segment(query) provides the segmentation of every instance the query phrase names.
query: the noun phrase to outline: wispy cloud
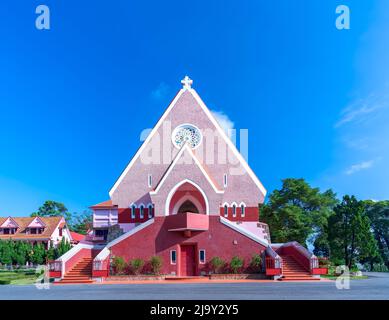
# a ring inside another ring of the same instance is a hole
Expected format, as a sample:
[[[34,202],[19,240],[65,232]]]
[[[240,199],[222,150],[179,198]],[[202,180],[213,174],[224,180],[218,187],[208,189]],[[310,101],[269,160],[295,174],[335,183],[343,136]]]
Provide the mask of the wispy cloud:
[[[170,88],[169,85],[164,82],[161,82],[156,89],[151,92],[151,98],[157,101],[160,101],[166,97],[169,93],[170,92]]]
[[[356,164],[355,164],[349,167],[345,172],[345,174],[350,175],[351,175],[358,172],[362,170],[365,170],[371,168],[374,164],[374,160],[368,160],[370,161],[366,161]]]
[[[348,123],[360,123],[369,120],[373,116],[375,116],[378,111],[385,108],[389,108],[389,94],[382,94],[378,95],[376,94],[372,94],[366,98],[357,100],[347,107],[341,112],[341,118],[335,125],[335,127],[340,127]]]
[[[232,129],[234,129],[234,122],[222,111],[212,111],[211,109],[211,112],[218,122],[222,128],[226,133],[229,137],[231,137]]]

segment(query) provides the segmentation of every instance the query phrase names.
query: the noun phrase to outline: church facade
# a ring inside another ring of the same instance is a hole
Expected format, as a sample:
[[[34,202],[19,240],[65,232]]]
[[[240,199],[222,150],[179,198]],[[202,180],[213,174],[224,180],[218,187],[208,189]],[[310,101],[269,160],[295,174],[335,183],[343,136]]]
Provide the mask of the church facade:
[[[192,86],[192,81],[186,76],[182,82],[182,87],[113,186],[109,193],[110,199],[93,206],[93,231],[89,236],[51,266],[52,273],[65,281],[69,271],[81,261],[89,261],[93,278],[104,278],[108,275],[112,257],[121,256],[127,261],[138,258],[148,261],[154,255],[162,258],[162,274],[181,277],[206,275],[210,272],[209,263],[212,258],[217,256],[228,262],[237,255],[245,261],[243,271],[248,268],[253,254],[260,254],[263,258],[267,275],[279,275],[282,271],[281,251],[295,254],[298,259],[312,262],[313,255],[296,244],[271,245],[268,225],[260,222],[259,209],[266,195],[266,190],[241,154]],[[68,276],[69,282],[76,279]]]

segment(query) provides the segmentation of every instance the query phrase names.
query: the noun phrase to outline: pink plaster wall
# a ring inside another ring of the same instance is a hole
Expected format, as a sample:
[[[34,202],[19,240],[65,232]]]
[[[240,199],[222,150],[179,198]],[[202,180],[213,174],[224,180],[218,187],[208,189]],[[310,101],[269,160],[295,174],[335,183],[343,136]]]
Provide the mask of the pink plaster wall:
[[[220,203],[227,202],[229,203],[234,201],[238,203],[242,201],[248,206],[255,207],[259,202],[263,202],[263,195],[255,184],[246,172],[241,175],[233,175],[229,174],[231,168],[237,167],[237,164],[228,164],[219,163],[211,164],[207,164],[207,170],[216,182],[223,187],[223,174],[228,173],[228,184],[223,195],[215,195],[209,187],[203,175],[194,164],[179,165],[172,171],[174,179],[163,187],[168,191],[182,179],[189,177],[206,189],[210,197],[211,214],[219,214],[219,207]],[[163,150],[171,150],[175,155],[179,151],[172,144],[170,133],[163,138],[163,125],[158,129],[159,137],[155,136],[151,140],[150,145],[161,145],[159,139],[162,139],[162,147],[159,153],[161,164],[143,164],[140,158],[138,158],[112,196],[113,203],[121,208],[128,208],[132,202],[138,204],[142,203],[155,202],[156,217],[164,215],[164,208],[165,204],[161,199],[163,197],[154,197],[152,200],[149,193],[158,182],[168,167],[170,163],[163,163]],[[171,130],[183,123],[190,123],[196,126],[202,131],[215,129],[213,125],[189,91],[185,91],[165,120],[164,125],[171,123]],[[207,143],[213,143],[204,139],[199,148],[195,150],[196,154],[201,158],[202,150]],[[153,181],[153,187],[149,188],[147,184],[147,175],[152,173]],[[218,158],[217,138],[214,143],[214,159]],[[237,163],[237,159],[230,153],[231,160]],[[143,152],[144,155],[150,152],[147,148]],[[161,116],[163,110],[161,107]]]
[[[179,259],[180,245],[185,244],[191,244],[196,245],[196,254],[198,273],[208,270],[208,263],[212,257],[218,256],[229,262],[233,256],[238,256],[245,259],[245,267],[247,267],[253,254],[262,252],[265,248],[261,245],[250,239],[238,232],[222,224],[217,216],[209,216],[209,230],[201,232],[192,232],[192,236],[188,238],[184,237],[183,232],[168,232],[171,226],[170,217],[156,217],[154,223],[122,241],[111,248],[111,252],[113,256],[121,256],[127,260],[137,258],[141,258],[147,261],[154,255],[158,255],[162,257],[163,261],[163,273],[170,274],[174,272],[179,275],[180,264]],[[206,264],[198,264],[198,250],[206,249]],[[170,264],[170,250],[177,250],[177,265]]]

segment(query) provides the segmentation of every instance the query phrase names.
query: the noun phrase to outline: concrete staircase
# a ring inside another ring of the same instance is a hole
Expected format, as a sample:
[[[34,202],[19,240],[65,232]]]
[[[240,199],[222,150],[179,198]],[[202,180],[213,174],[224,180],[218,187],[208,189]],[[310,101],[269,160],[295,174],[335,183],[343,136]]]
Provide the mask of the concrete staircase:
[[[311,275],[309,271],[296,260],[295,260],[293,256],[289,255],[281,255],[282,260],[283,264],[283,276],[277,280],[284,281],[309,281],[320,280],[320,278],[316,278]]]
[[[91,279],[92,275],[92,268],[93,258],[84,258],[76,264],[71,270],[66,273],[64,277],[59,283],[64,284],[78,284],[93,283],[93,280]]]

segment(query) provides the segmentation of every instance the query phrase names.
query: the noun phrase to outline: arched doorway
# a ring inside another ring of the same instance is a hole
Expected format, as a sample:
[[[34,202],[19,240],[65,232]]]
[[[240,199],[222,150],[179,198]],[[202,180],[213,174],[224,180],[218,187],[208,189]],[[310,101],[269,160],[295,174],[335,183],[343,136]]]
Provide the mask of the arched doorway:
[[[166,202],[165,215],[172,215],[180,213],[185,213],[187,212],[201,214],[209,214],[208,200],[204,192],[198,185],[191,181],[186,179],[173,187],[168,196]]]
[[[187,212],[194,213],[199,213],[199,209],[195,206],[191,200],[185,200],[185,201],[179,208],[177,212],[178,213],[183,213]]]

